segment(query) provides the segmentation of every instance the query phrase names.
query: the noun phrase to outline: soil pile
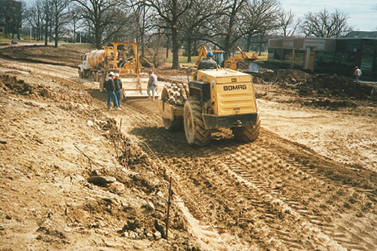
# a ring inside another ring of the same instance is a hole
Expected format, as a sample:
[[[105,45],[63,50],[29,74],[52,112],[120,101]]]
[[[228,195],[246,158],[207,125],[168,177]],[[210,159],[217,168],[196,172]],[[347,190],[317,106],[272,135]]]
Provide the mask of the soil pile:
[[[361,100],[370,99],[377,100],[377,96],[373,95],[374,91],[374,87],[366,84],[358,84],[354,81],[348,78],[342,76],[332,75],[323,76],[304,72],[305,71],[288,69],[287,70],[272,72],[271,71],[260,74],[256,79],[256,83],[271,82],[278,85],[283,88],[295,90],[301,96],[335,97]]]
[[[92,102],[92,97],[85,91],[81,88],[77,89],[78,88],[73,89],[66,84],[63,80],[58,83],[55,82],[53,87],[49,86],[42,85],[38,85],[27,83],[23,79],[18,79],[14,76],[10,76],[6,74],[4,75],[0,75],[0,94],[3,95],[16,94],[20,94],[26,96],[35,100],[45,100],[56,101],[62,103],[67,102],[71,102],[90,105]]]

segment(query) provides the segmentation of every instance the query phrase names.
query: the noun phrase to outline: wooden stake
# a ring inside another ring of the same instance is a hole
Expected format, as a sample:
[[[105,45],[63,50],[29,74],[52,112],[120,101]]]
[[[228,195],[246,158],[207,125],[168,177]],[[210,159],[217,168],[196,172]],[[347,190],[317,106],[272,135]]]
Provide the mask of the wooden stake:
[[[171,189],[172,181],[172,177],[170,177],[169,188],[169,192],[167,204],[168,206],[167,212],[166,227],[166,240],[168,240],[169,223],[170,206],[171,204]]]
[[[114,147],[116,153],[117,159],[119,158],[117,144],[115,139],[115,135],[113,133],[112,138],[112,139]]]

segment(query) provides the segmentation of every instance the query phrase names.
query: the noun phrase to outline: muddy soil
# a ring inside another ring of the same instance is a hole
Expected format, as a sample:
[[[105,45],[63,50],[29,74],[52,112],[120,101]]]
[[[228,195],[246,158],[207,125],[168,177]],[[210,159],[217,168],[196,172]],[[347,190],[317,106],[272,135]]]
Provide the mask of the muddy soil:
[[[70,66],[76,68],[81,62],[81,55],[89,51],[82,49],[78,49],[56,48],[51,46],[33,45],[27,46],[2,46],[0,52],[0,57],[14,60],[19,61],[29,62],[36,63],[46,63],[56,65],[61,65]]]
[[[10,60],[13,54],[7,49],[2,49],[1,55],[10,55],[0,61],[0,174],[0,250],[262,250],[377,250],[377,147],[376,102],[373,83],[356,84],[351,80],[334,76],[319,76],[299,71],[273,71],[266,69],[255,77],[255,84],[262,121],[260,137],[254,143],[242,144],[234,141],[230,131],[222,130],[213,134],[213,144],[203,148],[193,148],[186,145],[184,132],[165,132],[155,102],[144,99],[130,99],[123,102],[121,110],[106,110],[105,94],[98,92],[98,84],[77,79],[77,69],[70,64],[79,58],[78,52],[59,60],[59,65],[40,55],[37,63],[26,59]],[[187,79],[186,71],[157,70],[158,75],[176,82]],[[172,204],[168,203],[170,180],[172,180]],[[168,236],[166,230],[168,205],[170,204]]]

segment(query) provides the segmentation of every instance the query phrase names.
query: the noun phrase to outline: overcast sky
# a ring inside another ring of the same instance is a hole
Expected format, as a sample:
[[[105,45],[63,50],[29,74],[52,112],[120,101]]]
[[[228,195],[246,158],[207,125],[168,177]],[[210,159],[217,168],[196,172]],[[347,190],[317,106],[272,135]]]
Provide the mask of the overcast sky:
[[[346,14],[349,16],[348,25],[352,26],[353,30],[366,31],[377,31],[377,0],[279,0],[284,10],[287,12],[291,10],[296,17],[304,17],[305,14],[309,12],[316,13],[324,10],[325,9],[331,13],[333,13],[337,10]]]

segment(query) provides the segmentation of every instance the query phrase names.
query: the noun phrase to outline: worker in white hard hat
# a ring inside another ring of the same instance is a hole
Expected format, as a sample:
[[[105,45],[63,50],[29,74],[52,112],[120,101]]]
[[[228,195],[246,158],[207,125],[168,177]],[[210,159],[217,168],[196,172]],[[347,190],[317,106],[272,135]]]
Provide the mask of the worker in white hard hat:
[[[118,100],[118,107],[116,108],[120,109],[120,103],[122,95],[121,96],[122,92],[121,94],[122,86],[122,82],[120,78],[119,77],[119,73],[115,73],[114,84],[116,92],[117,102]]]
[[[116,108],[119,106],[118,103],[115,91],[116,91],[115,85],[114,82],[114,73],[110,71],[109,75],[110,76],[106,78],[104,84],[104,88],[106,89],[107,99],[107,105],[109,110],[111,110],[111,99],[113,100],[113,104]]]

